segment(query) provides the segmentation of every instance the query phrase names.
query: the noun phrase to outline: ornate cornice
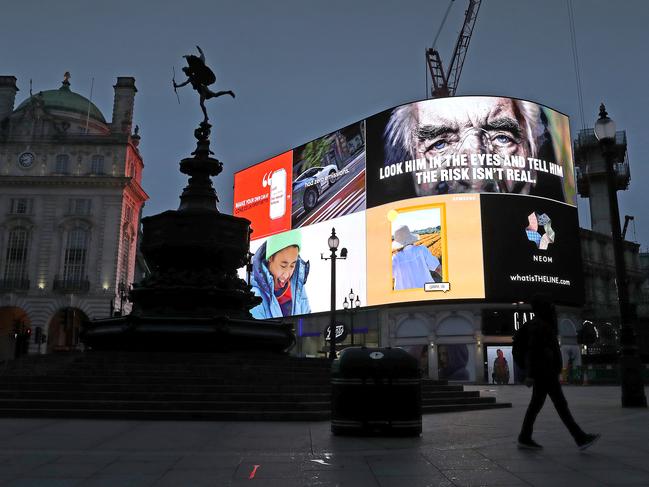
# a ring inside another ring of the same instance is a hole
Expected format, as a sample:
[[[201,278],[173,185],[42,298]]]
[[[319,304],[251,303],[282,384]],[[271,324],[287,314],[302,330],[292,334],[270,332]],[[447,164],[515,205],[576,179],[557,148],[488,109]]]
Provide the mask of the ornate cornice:
[[[12,175],[8,176],[0,176],[0,185],[15,186],[75,186],[98,187],[117,187],[122,189],[130,185],[131,177],[113,176],[19,176]]]
[[[28,144],[35,146],[40,144],[47,145],[58,145],[62,144],[71,145],[131,145],[129,135],[120,133],[98,134],[60,134],[34,137],[33,135],[14,135],[4,135],[0,133],[0,143],[5,145],[14,144]]]
[[[0,224],[0,228],[4,228],[11,229],[15,228],[20,227],[26,228],[30,230],[35,226],[33,219],[33,215],[19,215],[9,214]]]
[[[143,189],[139,183],[133,178],[127,178],[131,181],[126,185],[136,200],[143,202],[149,199],[148,195]]]

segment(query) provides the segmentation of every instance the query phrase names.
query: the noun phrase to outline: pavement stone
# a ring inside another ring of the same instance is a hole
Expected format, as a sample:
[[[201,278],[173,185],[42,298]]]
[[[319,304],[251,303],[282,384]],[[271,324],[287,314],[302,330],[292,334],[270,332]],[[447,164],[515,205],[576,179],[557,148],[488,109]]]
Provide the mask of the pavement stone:
[[[564,391],[575,418],[586,431],[602,433],[602,439],[588,451],[580,452],[560,421],[551,403],[547,402],[536,423],[534,438],[545,447],[539,452],[518,450],[516,438],[531,392],[523,386],[467,386],[467,390],[475,390],[513,404],[513,408],[427,415],[423,419],[423,435],[417,438],[339,437],[331,435],[329,422],[264,422],[142,421],[0,418],[0,487],[201,487],[205,486],[292,487],[444,487],[477,486],[574,487],[649,486],[649,411],[645,409],[623,409],[620,405],[620,388],[613,386],[567,386]]]
[[[23,478],[14,479],[2,485],[9,487],[75,487],[79,485],[82,480],[77,478],[53,478],[45,479],[41,477],[21,477]]]

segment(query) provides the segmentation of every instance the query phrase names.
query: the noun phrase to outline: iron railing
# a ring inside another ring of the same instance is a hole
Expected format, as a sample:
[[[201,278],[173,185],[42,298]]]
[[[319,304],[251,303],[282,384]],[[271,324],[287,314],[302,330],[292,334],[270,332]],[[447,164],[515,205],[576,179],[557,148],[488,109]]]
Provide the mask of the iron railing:
[[[90,287],[90,282],[87,278],[79,279],[59,279],[58,277],[53,280],[53,290],[58,292],[65,293],[84,293],[89,291]]]
[[[0,291],[4,291],[4,292],[16,290],[24,291],[29,289],[30,285],[29,279],[21,278],[6,278],[4,279],[0,279]]]

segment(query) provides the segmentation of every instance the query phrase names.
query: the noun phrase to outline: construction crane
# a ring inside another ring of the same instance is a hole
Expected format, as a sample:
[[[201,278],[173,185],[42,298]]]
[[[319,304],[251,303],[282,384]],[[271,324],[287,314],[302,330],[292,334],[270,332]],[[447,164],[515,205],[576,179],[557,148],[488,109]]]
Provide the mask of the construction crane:
[[[426,59],[432,81],[431,88],[431,96],[434,98],[450,96],[454,96],[459,80],[479,10],[481,4],[481,0],[470,0],[469,5],[465,13],[464,23],[457,40],[447,72],[444,70],[439,52],[435,49],[435,45],[431,48],[426,48]],[[441,30],[448,14],[448,9],[440,28]]]
[[[625,214],[625,219],[623,228],[622,233],[622,240],[626,239],[625,238],[628,227],[629,221],[634,221],[634,216],[626,215]]]

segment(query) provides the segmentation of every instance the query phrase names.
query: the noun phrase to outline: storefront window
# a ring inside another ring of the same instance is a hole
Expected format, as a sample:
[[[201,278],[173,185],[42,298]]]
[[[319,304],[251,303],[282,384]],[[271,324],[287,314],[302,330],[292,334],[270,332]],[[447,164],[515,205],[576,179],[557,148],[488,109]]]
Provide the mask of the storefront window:
[[[469,346],[466,344],[443,344],[438,346],[438,370],[439,378],[443,380],[458,381],[467,381],[471,380],[471,370]]]
[[[502,385],[503,384],[514,384],[516,377],[516,372],[512,354],[512,346],[499,345],[495,346],[486,346],[487,362],[487,379],[489,383]]]

